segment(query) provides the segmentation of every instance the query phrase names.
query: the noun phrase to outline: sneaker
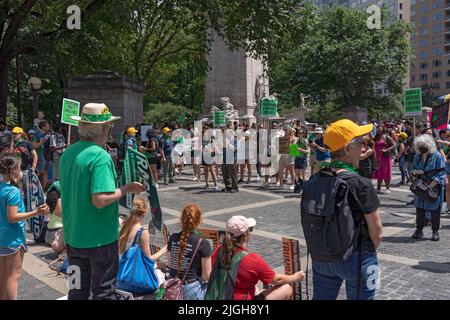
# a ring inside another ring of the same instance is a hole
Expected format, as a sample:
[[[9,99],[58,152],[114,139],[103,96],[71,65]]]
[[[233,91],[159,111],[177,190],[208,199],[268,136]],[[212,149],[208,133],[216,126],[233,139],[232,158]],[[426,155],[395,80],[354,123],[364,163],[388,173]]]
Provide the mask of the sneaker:
[[[413,205],[414,204],[414,200],[412,200],[408,202],[407,201],[406,205]]]
[[[179,171],[176,167],[175,169],[175,173],[179,173]]]
[[[295,189],[295,185],[291,185],[289,189],[293,191]]]
[[[246,182],[246,184],[250,184],[251,182],[251,180],[249,178]]]
[[[261,178],[258,174],[256,181],[259,183],[261,180]]]
[[[207,184],[204,188],[205,190],[209,189],[209,185]]]
[[[270,184],[272,179],[270,177],[268,180],[269,185]]]
[[[237,183],[239,184],[244,182],[243,179],[239,179]]]
[[[165,181],[164,183],[165,185],[169,185],[169,182]]]
[[[158,189],[159,189],[159,184],[157,183],[155,183],[155,188]]]
[[[215,187],[214,185],[214,189],[213,187],[214,191],[219,191],[219,187],[216,185]]]
[[[285,178],[283,181],[283,184],[287,184],[288,182]]]
[[[277,183],[277,188],[281,190],[282,189],[284,188],[284,185],[278,184]]]
[[[168,181],[170,182],[168,183],[174,184],[172,183],[176,183],[176,181],[174,179],[172,179]]]
[[[439,241],[440,237],[439,238],[439,233],[437,231],[433,231],[433,232],[431,240],[434,241]]]
[[[391,190],[389,189],[385,189],[387,190],[383,193],[387,194],[391,194]]]
[[[198,181],[199,180],[198,177],[194,177],[193,180],[194,181]]]
[[[412,236],[413,239],[422,239],[423,237],[423,232],[416,229],[416,230]]]
[[[377,193],[380,194],[384,194],[384,192],[380,190],[377,190]]]

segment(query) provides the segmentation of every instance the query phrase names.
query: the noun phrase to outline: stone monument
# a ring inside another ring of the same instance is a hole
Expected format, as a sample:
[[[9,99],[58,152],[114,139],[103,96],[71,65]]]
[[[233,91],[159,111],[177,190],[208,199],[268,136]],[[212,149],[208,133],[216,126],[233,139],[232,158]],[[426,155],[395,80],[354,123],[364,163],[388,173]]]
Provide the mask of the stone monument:
[[[81,107],[88,102],[105,103],[114,116],[121,116],[121,120],[117,121],[113,129],[112,134],[115,139],[119,138],[121,133],[129,126],[134,126],[139,123],[143,123],[143,108],[144,86],[136,82],[126,78],[112,71],[100,71],[93,74],[84,76],[77,76],[69,80],[65,92],[65,97],[80,102]]]
[[[220,105],[220,99],[224,97],[228,97],[235,110],[239,112],[239,119],[252,123],[256,121],[255,109],[257,108],[257,97],[268,96],[269,92],[265,89],[269,86],[268,79],[264,75],[265,66],[262,60],[258,60],[251,57],[242,49],[231,51],[224,41],[214,32],[212,32],[212,45],[207,59],[209,68],[205,84],[205,95],[202,112],[204,116],[209,116],[212,106]]]

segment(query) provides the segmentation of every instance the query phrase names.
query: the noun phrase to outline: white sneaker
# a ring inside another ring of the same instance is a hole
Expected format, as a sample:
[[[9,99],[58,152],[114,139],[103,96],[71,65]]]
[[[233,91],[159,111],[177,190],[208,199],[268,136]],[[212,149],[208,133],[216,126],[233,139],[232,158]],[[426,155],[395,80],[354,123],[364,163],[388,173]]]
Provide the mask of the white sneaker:
[[[193,180],[194,181],[198,181],[198,177],[194,177]]]
[[[258,174],[256,181],[259,182],[261,181],[261,178]]]
[[[156,189],[159,189],[159,184],[157,182],[155,185]]]
[[[271,178],[269,178],[268,181],[269,185],[271,182]]]
[[[219,187],[217,185],[214,187],[214,191],[219,191]]]
[[[295,185],[291,185],[289,189],[292,190],[296,189],[295,188]]]
[[[385,194],[391,194],[391,190],[390,189],[386,189]]]

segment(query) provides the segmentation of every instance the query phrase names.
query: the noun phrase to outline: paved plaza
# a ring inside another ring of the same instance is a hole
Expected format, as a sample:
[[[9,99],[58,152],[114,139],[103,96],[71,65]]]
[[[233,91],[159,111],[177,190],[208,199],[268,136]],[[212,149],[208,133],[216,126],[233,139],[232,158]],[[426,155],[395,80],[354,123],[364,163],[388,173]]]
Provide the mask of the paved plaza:
[[[281,237],[289,237],[299,239],[301,247],[302,261],[302,268],[306,269],[306,246],[300,221],[300,196],[292,193],[286,185],[285,190],[277,190],[273,184],[269,190],[262,190],[256,182],[240,185],[240,192],[232,194],[204,190],[204,183],[192,181],[192,172],[190,168],[177,180],[177,184],[160,185],[159,196],[165,222],[171,233],[180,231],[179,217],[181,209],[188,203],[197,203],[204,211],[204,222],[202,227],[209,228],[224,229],[226,221],[233,215],[239,214],[255,218],[258,224],[252,234],[249,249],[258,253],[278,272],[283,272]],[[405,204],[412,199],[409,187],[396,185],[399,181],[398,167],[394,167],[394,172],[392,193],[388,195],[380,195],[382,221],[384,226],[382,243],[378,251],[381,267],[381,282],[376,296],[377,300],[393,299],[398,300],[412,299],[417,300],[450,299],[450,216],[443,214],[441,222],[441,240],[437,242],[430,242],[431,227],[424,230],[424,239],[419,241],[411,239],[415,224],[415,207]],[[25,257],[19,288],[18,299],[56,299],[67,294],[67,289],[63,277],[48,269],[48,263],[56,258],[51,248],[43,245],[31,246]],[[162,244],[162,237],[158,232],[153,240],[158,243]],[[338,299],[345,299],[345,288],[342,289]],[[312,281],[310,281],[309,296],[312,297]],[[126,208],[121,208],[121,212],[126,212]]]

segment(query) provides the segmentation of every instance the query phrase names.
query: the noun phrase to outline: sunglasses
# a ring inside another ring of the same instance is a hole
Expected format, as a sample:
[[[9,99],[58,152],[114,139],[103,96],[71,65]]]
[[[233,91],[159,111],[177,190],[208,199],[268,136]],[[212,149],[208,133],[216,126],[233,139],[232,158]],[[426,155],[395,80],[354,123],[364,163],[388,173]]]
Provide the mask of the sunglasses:
[[[255,227],[249,227],[249,231],[252,232],[253,232],[253,228]]]

